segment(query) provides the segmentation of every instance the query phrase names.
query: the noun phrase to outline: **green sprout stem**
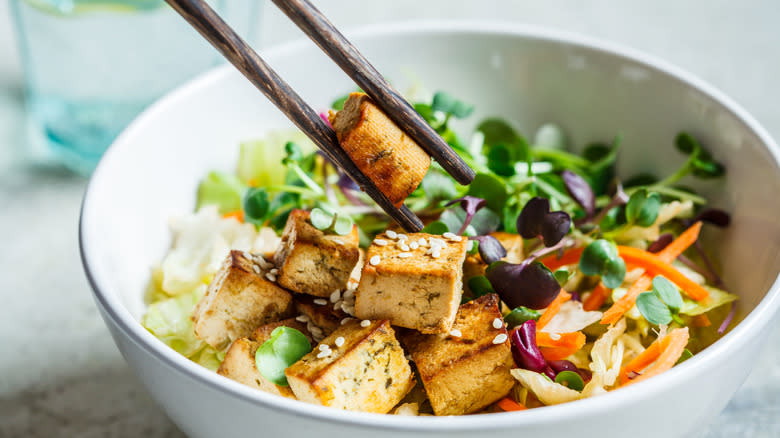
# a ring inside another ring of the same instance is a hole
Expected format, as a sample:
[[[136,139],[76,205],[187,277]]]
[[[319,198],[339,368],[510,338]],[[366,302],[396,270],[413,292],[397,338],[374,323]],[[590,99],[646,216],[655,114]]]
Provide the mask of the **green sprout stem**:
[[[292,163],[288,164],[289,168],[300,178],[307,187],[319,196],[324,195],[324,191],[321,186],[317,183],[308,175],[306,173],[298,164]]]

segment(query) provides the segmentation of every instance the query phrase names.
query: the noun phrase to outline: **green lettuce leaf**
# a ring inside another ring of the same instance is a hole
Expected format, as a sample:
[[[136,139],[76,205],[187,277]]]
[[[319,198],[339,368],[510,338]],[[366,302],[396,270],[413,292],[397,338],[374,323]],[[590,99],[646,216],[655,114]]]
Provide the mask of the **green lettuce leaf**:
[[[683,298],[683,304],[679,312],[679,313],[691,316],[702,314],[710,311],[725,304],[731,303],[737,299],[737,296],[729,293],[720,289],[704,285],[703,287],[709,292],[709,297],[701,301],[694,301],[687,298]]]
[[[265,187],[285,184],[286,166],[282,165],[282,160],[285,156],[285,144],[290,141],[297,144],[304,155],[313,151],[316,147],[302,132],[292,131],[285,131],[271,132],[261,140],[241,142],[237,171],[238,178],[245,184],[250,184],[256,187]]]
[[[197,192],[196,211],[205,205],[216,205],[220,214],[224,214],[230,212],[240,210],[242,206],[241,203],[243,194],[247,187],[235,175],[227,173],[212,171],[200,182]]]

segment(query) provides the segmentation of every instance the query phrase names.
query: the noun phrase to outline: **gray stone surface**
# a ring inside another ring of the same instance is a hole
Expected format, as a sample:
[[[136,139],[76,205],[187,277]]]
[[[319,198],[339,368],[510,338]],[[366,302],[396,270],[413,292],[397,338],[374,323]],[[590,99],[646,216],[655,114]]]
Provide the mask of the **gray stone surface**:
[[[97,312],[79,263],[76,230],[80,200],[87,181],[53,166],[30,161],[25,152],[30,147],[25,136],[20,71],[8,17],[8,2],[0,2],[0,206],[0,273],[4,281],[3,304],[0,308],[0,437],[178,437],[183,436],[157,408],[124,363]],[[333,21],[344,28],[384,21],[417,18],[497,19],[552,26],[625,43],[669,60],[693,72],[724,91],[748,109],[776,138],[780,138],[780,112],[776,109],[779,95],[775,81],[780,75],[780,36],[776,24],[780,18],[780,3],[774,0],[742,2],[725,1],[565,1],[474,1],[456,5],[448,1],[395,0],[391,2],[371,2],[330,0],[316,2]],[[693,437],[780,437],[780,355],[777,341],[780,331],[778,324],[752,375],[717,419]],[[262,24],[263,41],[266,45],[301,36],[299,32],[267,3]]]

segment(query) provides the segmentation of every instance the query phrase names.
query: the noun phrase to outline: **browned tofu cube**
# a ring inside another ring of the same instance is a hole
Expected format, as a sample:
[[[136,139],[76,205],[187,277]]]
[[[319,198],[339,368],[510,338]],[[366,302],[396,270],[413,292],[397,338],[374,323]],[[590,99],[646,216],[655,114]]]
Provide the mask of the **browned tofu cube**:
[[[321,298],[300,294],[295,294],[294,299],[294,305],[300,321],[306,324],[309,330],[313,334],[315,341],[320,341],[340,327],[343,320],[350,317],[341,308],[342,299],[334,303],[328,298]]]
[[[304,324],[291,318],[262,326],[256,329],[249,338],[241,338],[234,341],[228,350],[222,363],[218,369],[217,373],[243,384],[263,391],[287,397],[295,398],[289,387],[277,385],[265,378],[257,369],[255,355],[258,348],[269,339],[273,330],[280,326],[290,327],[300,331],[312,342],[311,337]]]
[[[233,340],[248,336],[259,326],[291,316],[293,312],[292,295],[287,291],[269,280],[273,275],[263,270],[272,264],[262,261],[264,267],[259,266],[254,256],[235,250],[230,253],[210,284],[207,291],[195,307],[192,317],[195,335],[216,349],[221,350],[228,346]]]
[[[497,295],[489,294],[461,305],[451,332],[446,335],[426,335],[410,331],[402,336],[403,343],[416,365],[435,415],[458,415],[476,412],[507,395],[515,383],[509,371],[514,367],[509,340],[498,305],[499,301]]]
[[[329,116],[341,146],[355,164],[394,205],[400,206],[406,197],[412,193],[420,184],[430,165],[430,156],[379,109],[365,93],[352,93],[345,102],[343,110]]]
[[[468,240],[459,236],[446,237],[421,233],[404,235],[389,231],[378,236],[368,249],[361,279],[356,292],[355,313],[359,319],[389,319],[393,325],[419,330],[424,333],[445,333],[450,330],[462,295],[462,274]]]
[[[316,228],[309,222],[309,212],[301,210],[293,210],[290,214],[281,238],[281,243],[274,256],[274,262],[279,270],[278,281],[281,286],[296,292],[322,297],[329,297],[332,292],[345,289],[351,273],[359,259],[357,226],[353,226],[352,232],[347,235],[328,234]]]
[[[502,259],[510,263],[521,263],[525,257],[523,253],[523,240],[521,236],[517,234],[498,231],[490,234],[498,240],[506,250],[508,254]]]
[[[389,322],[383,320],[370,322],[353,321],[342,326],[321,342],[319,346],[285,371],[290,387],[297,398],[306,402],[348,410],[378,413],[387,413],[415,386],[412,370]]]

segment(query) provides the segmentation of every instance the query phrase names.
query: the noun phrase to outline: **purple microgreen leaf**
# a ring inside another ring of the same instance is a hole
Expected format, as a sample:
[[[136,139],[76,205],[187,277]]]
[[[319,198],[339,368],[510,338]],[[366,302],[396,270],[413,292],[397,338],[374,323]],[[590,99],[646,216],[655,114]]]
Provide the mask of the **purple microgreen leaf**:
[[[562,240],[564,236],[568,233],[571,226],[571,218],[566,212],[560,211],[551,212],[546,215],[545,220],[542,224],[541,234],[543,242],[546,247],[550,247],[555,245]]]
[[[526,203],[517,219],[516,226],[519,234],[524,238],[529,239],[537,237],[541,237],[544,245],[548,247],[556,245],[568,232],[571,225],[571,219],[569,215],[563,211],[549,212],[550,205],[548,199],[539,197],[534,197]]]
[[[730,310],[728,314],[717,330],[719,334],[724,334],[727,329],[729,325],[733,319],[736,313],[737,302],[733,300]]]
[[[729,226],[731,220],[730,215],[726,212],[722,210],[713,208],[709,208],[701,211],[692,221],[694,223],[700,221],[714,225],[718,227],[724,228]]]
[[[461,236],[471,222],[475,214],[487,204],[485,199],[467,195],[451,201],[444,205],[446,207],[458,203],[466,213],[466,216],[460,230],[456,233]]]
[[[611,200],[606,206],[602,208],[598,214],[590,220],[591,223],[598,224],[602,221],[609,211],[618,206],[626,204],[630,197],[624,192],[623,187],[619,180],[615,179],[611,185],[610,183],[609,193]]]
[[[537,345],[536,340],[536,321],[532,320],[528,320],[518,328],[512,332],[511,338],[512,352],[514,360],[518,367],[536,372],[543,372],[548,368],[547,363]]]
[[[647,251],[653,253],[657,253],[665,248],[674,240],[674,236],[669,233],[664,233],[658,237],[658,239],[653,242],[648,246]]]
[[[475,236],[470,239],[478,241],[478,248],[480,256],[484,263],[491,264],[500,260],[507,255],[507,251],[499,241],[495,237],[487,235],[482,236]]]
[[[539,309],[546,308],[553,301],[560,291],[560,286],[551,271],[539,262],[516,264],[501,262],[495,262],[488,267],[485,274],[489,281],[500,297],[509,307],[514,308],[522,306],[532,309]]]
[[[567,191],[572,198],[584,209],[587,217],[591,217],[595,212],[595,196],[592,189],[585,179],[584,179],[579,175],[569,170],[564,170],[561,175]]]

